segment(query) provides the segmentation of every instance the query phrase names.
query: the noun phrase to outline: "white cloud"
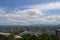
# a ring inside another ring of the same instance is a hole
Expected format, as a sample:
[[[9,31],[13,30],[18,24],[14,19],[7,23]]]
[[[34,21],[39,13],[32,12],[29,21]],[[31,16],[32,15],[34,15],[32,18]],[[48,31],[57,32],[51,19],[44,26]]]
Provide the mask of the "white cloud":
[[[7,14],[1,14],[0,12],[0,17],[1,17],[0,20],[0,24],[9,25],[26,25],[39,24],[60,24],[60,15],[58,16],[59,15],[54,15],[44,16],[45,14],[38,10],[34,9],[30,9],[28,10],[21,10],[23,11],[19,10],[14,12],[15,13]],[[3,16],[1,16],[1,15],[2,15]],[[44,17],[41,17],[42,16]]]
[[[32,24],[32,20],[35,20],[39,17],[45,14],[42,13],[42,12],[36,9],[30,9],[26,10],[20,10],[13,12],[15,13],[8,14],[4,13],[6,14],[2,13],[4,14],[0,13],[0,18],[1,16],[0,21],[0,25],[1,23],[4,24],[8,24],[13,25],[18,24],[19,26],[19,24],[23,25],[21,24],[26,25]]]
[[[60,2],[51,2],[49,3],[41,4],[31,5],[27,7],[30,8],[42,10],[46,10],[55,9],[60,9]]]
[[[44,17],[45,23],[50,24],[60,24],[60,15],[49,15],[51,16]]]
[[[39,19],[35,19],[31,21],[35,24],[60,24],[60,15],[48,15],[50,16],[45,16],[41,18],[41,16]]]
[[[28,7],[33,9],[21,10],[12,10],[15,12],[6,14],[5,10],[2,8],[0,8],[0,24],[9,25],[26,25],[39,24],[60,24],[60,15],[55,15],[43,16],[47,14],[43,13],[43,10],[47,9],[45,10],[56,9],[60,9],[60,2],[56,2],[52,3],[48,3],[39,5],[35,5]]]

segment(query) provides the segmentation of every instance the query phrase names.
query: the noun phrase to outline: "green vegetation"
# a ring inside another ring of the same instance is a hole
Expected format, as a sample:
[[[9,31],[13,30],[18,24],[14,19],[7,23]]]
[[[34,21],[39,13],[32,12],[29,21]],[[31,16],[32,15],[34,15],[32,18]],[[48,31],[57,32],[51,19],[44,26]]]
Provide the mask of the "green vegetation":
[[[15,39],[14,35],[12,34],[8,36],[2,35],[0,35],[0,40],[56,40],[56,35],[50,34],[52,35],[45,33],[42,34],[40,35],[41,34],[37,35],[31,35],[29,34],[23,35],[21,39]]]
[[[56,40],[56,35],[50,35],[46,33],[44,33],[40,35],[32,35],[28,34],[23,36],[22,39],[23,40]]]
[[[28,34],[23,36],[22,39],[23,40],[56,40],[56,35],[50,35],[45,33],[44,35],[44,33],[40,35],[35,36],[37,35],[32,35]]]

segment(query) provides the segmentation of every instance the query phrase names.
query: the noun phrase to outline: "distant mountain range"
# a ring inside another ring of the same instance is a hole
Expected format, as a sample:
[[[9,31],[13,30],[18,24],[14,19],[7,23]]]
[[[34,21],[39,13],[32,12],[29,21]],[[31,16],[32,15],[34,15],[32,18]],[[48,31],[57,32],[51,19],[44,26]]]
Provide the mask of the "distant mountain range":
[[[27,25],[29,26],[25,25],[0,25],[0,27],[30,27],[28,28],[32,27],[36,27],[43,28],[50,27],[51,28],[56,27],[60,27],[60,25],[47,25],[43,24],[45,25],[41,24],[39,25]]]

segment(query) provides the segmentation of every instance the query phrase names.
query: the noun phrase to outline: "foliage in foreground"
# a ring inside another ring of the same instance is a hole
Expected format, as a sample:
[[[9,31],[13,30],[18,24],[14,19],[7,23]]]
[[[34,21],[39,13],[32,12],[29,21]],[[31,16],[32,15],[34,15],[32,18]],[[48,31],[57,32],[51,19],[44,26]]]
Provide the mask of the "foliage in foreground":
[[[0,40],[56,40],[56,35],[51,34],[53,35],[51,35],[46,33],[44,33],[40,35],[31,35],[29,34],[23,35],[21,39],[15,39],[14,35],[4,36],[5,35],[0,35]]]
[[[40,35],[35,36],[37,35],[32,35],[28,34],[23,36],[21,40],[56,40],[56,35],[51,34],[53,35],[51,35],[44,33]]]

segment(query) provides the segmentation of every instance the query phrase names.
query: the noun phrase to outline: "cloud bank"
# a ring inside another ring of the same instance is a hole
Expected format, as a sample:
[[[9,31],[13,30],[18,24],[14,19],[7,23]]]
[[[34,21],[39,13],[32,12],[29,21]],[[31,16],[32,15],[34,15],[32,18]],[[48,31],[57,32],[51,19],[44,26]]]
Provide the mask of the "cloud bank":
[[[53,2],[55,3],[50,3],[46,4],[48,3],[44,4],[38,5],[29,6],[28,8],[32,8],[32,9],[18,10],[14,11],[13,9],[14,12],[10,13],[7,14],[5,10],[2,8],[0,8],[0,25],[3,25],[1,24],[6,25],[29,25],[42,24],[60,24],[60,15],[53,15],[45,16],[46,14],[42,11],[45,10],[56,9],[60,9],[60,2]]]

